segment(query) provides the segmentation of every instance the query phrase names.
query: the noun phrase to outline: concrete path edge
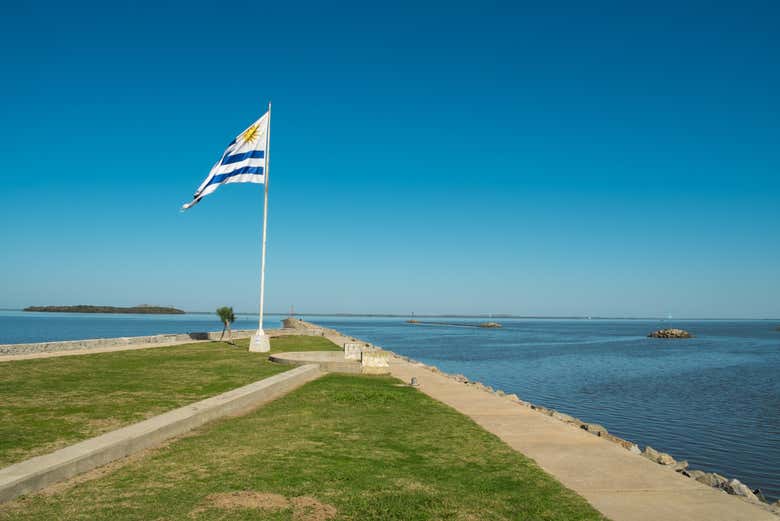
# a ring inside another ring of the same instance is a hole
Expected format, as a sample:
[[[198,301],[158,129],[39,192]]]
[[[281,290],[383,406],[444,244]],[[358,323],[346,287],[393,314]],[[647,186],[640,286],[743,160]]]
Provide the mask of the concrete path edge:
[[[135,424],[83,441],[48,454],[29,459],[0,470],[0,502],[11,500],[17,496],[33,492],[154,446],[168,439],[185,433],[213,420],[243,413],[269,402],[323,375],[317,364],[307,364],[227,392],[162,414]]]

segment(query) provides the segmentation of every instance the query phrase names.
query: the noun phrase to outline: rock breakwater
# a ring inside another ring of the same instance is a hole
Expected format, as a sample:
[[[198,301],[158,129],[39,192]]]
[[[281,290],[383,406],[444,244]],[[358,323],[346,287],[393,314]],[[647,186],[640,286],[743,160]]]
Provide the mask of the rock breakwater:
[[[655,331],[649,334],[648,337],[653,338],[693,338],[693,335],[687,331],[681,329],[673,328],[663,329]]]

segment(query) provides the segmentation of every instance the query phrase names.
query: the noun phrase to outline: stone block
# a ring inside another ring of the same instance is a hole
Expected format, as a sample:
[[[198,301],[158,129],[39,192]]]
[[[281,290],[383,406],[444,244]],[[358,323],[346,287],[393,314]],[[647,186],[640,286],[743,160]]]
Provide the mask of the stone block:
[[[344,356],[346,360],[361,360],[363,349],[363,344],[357,343],[344,343]]]
[[[373,350],[371,351],[363,351],[361,357],[362,373],[367,374],[378,375],[389,374],[390,371],[389,366],[389,352],[380,350]]]

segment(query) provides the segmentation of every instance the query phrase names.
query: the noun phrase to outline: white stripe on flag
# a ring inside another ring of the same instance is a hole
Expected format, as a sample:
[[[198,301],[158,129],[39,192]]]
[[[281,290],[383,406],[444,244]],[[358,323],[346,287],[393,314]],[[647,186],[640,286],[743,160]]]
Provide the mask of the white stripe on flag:
[[[207,195],[212,194],[221,184],[242,183],[252,183],[261,184],[265,182],[265,175],[267,152],[265,151],[268,126],[268,114],[267,112],[245,130],[227,147],[220,160],[212,168],[207,177],[201,184],[195,193],[192,201],[182,206],[182,210],[186,210],[194,205]],[[247,154],[247,159],[239,159],[235,162],[223,164],[229,156],[234,156],[239,154]],[[260,155],[264,157],[250,157]]]
[[[212,170],[213,175],[226,174],[246,166],[261,167],[265,167],[265,159],[251,158],[239,162],[223,165],[217,164]]]

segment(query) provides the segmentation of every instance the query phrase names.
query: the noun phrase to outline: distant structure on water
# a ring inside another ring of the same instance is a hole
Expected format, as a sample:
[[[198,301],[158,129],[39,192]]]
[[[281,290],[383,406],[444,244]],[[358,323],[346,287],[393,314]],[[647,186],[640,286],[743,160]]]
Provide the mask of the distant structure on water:
[[[499,322],[490,321],[488,322],[481,323],[480,322],[479,327],[484,328],[501,328],[502,326]]]

